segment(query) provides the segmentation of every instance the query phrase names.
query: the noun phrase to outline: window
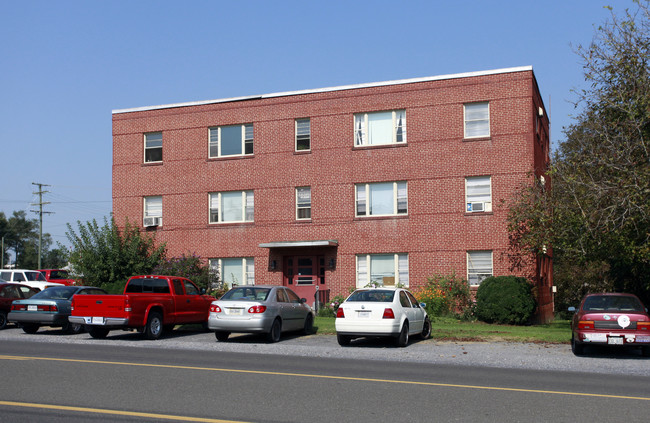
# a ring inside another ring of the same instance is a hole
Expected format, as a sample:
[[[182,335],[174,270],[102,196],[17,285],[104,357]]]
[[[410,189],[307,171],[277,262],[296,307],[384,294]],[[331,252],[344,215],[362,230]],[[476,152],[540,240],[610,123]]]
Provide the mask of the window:
[[[481,103],[472,103],[464,105],[464,138],[486,137],[490,137],[489,116],[489,102],[483,102]]]
[[[295,151],[306,151],[310,150],[310,142],[311,138],[310,131],[310,118],[304,119],[297,119],[295,122],[296,144]]]
[[[298,220],[306,220],[311,219],[311,187],[300,187],[296,189],[296,215]]]
[[[408,254],[379,254],[357,255],[357,276],[356,287],[361,288],[372,284],[382,286],[393,286],[399,284],[407,287],[409,283]]]
[[[145,141],[145,162],[162,162],[162,132],[156,132],[154,133],[148,133],[144,135]]]
[[[354,115],[355,135],[355,146],[382,145],[401,143],[406,143],[406,123],[405,110],[398,110],[396,111],[388,111],[356,114]]]
[[[466,206],[466,212],[492,212],[491,191],[491,176],[479,176],[477,177],[469,177],[465,178]]]
[[[149,197],[144,197],[144,213],[143,226],[162,226],[162,196],[151,196]]]
[[[241,285],[255,285],[254,262],[254,258],[250,257],[245,258],[230,258],[210,259],[210,267],[218,271],[219,275],[221,281],[230,284],[230,286]]]
[[[407,214],[407,183],[403,181],[401,182],[391,182],[360,184],[356,184],[356,216],[382,216],[403,214]]]
[[[471,286],[477,286],[486,278],[492,275],[493,270],[492,259],[492,251],[467,251],[467,258],[468,280]]]
[[[253,124],[245,124],[243,125],[234,125],[209,128],[209,158],[218,157],[244,155],[253,155]]]
[[[240,191],[209,193],[209,207],[210,223],[237,222],[252,222],[254,218],[254,194],[252,190],[247,191]]]

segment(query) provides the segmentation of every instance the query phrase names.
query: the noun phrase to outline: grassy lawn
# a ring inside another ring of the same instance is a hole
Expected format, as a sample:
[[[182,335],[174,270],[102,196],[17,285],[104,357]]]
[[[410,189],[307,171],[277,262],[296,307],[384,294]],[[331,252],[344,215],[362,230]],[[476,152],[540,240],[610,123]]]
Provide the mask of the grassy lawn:
[[[556,343],[568,343],[571,337],[569,320],[557,320],[549,324],[529,326],[517,326],[488,324],[480,322],[463,322],[450,318],[434,318],[432,322],[432,339],[448,341],[500,341],[523,342]],[[334,318],[328,317],[316,317],[314,325],[317,334],[335,334]]]

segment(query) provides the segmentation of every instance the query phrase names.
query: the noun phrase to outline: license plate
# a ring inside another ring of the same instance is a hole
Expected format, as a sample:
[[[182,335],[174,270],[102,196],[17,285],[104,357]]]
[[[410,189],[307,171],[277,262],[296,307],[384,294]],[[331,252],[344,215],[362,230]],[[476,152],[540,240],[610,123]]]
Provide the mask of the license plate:
[[[102,325],[104,324],[104,318],[102,317],[92,317],[92,319],[91,324],[95,324]]]
[[[361,318],[369,318],[371,313],[370,311],[359,311],[358,313],[358,317]]]
[[[28,305],[27,308],[28,311],[37,311],[37,305]]]
[[[231,315],[243,315],[243,309],[241,308],[230,308],[228,314]]]
[[[621,337],[609,337],[608,340],[608,344],[611,345],[623,345],[623,338]]]

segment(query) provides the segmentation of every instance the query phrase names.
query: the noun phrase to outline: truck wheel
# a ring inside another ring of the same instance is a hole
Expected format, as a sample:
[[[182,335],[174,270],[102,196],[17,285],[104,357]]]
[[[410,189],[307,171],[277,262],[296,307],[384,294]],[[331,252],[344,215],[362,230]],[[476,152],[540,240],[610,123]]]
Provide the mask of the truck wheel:
[[[108,335],[109,331],[108,329],[101,327],[92,326],[88,326],[87,330],[91,337],[95,339],[104,339]]]
[[[270,331],[267,335],[267,341],[271,343],[274,343],[279,341],[281,336],[281,329],[282,325],[280,319],[276,318],[271,327]]]
[[[163,320],[161,315],[157,312],[151,312],[147,320],[147,323],[144,329],[144,334],[145,338],[151,340],[155,340],[160,338],[163,332]]]
[[[7,313],[3,311],[0,311],[0,330],[5,328],[7,325]]]
[[[230,334],[230,332],[217,331],[215,334],[216,339],[221,342],[227,341],[228,338]]]
[[[62,328],[63,331],[70,334],[78,334],[84,331],[84,326],[81,324],[77,323],[73,323],[67,322]]]
[[[23,325],[22,323],[22,328],[25,333],[31,334],[35,334],[38,330],[40,326],[36,324],[34,324],[24,323]]]

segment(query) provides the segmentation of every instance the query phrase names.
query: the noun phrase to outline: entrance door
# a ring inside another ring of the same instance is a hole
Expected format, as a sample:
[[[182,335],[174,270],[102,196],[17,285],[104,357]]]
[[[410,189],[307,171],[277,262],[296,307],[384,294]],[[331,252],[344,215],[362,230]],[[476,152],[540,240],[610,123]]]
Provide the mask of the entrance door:
[[[306,298],[309,305],[313,306],[315,301],[316,292],[320,289],[324,288],[325,279],[324,270],[324,258],[319,256],[286,256],[284,259],[284,285],[290,287],[300,298]]]

